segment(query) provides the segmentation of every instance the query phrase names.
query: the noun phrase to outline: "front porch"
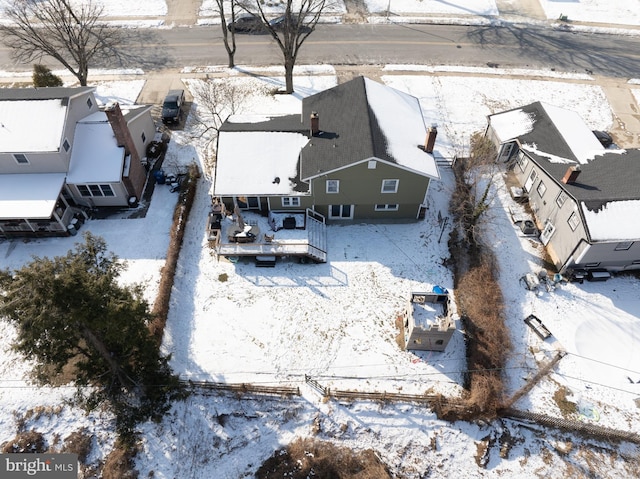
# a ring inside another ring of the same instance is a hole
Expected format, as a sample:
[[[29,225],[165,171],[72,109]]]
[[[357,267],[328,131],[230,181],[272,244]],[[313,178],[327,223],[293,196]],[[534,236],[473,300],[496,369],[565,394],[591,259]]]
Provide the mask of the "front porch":
[[[271,211],[267,217],[251,212],[240,212],[240,214],[229,214],[215,204],[208,221],[207,232],[209,243],[218,256],[235,257],[239,256],[272,257],[295,256],[304,261],[309,260],[320,263],[327,262],[327,247],[325,218],[312,210],[300,211]]]

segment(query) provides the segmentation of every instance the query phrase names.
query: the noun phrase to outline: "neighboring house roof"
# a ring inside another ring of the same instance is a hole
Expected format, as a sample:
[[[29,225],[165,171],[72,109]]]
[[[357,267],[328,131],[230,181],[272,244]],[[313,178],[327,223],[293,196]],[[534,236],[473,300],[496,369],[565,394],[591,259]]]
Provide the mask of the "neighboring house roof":
[[[542,102],[536,102],[526,106],[489,116],[491,124],[501,142],[506,142],[518,138],[522,148],[556,163],[575,163],[586,164],[597,156],[607,151],[600,143],[577,113]]]
[[[6,153],[20,153],[58,151],[62,140],[62,135],[64,131],[64,123],[67,112],[67,106],[59,99],[43,100],[0,101],[0,151]]]
[[[527,106],[490,116],[491,127],[502,142],[518,139],[523,150],[552,178],[578,202],[590,237],[593,241],[609,241],[633,239],[640,239],[640,222],[630,220],[640,216],[640,150],[627,150],[605,149],[579,115],[574,112],[539,102]],[[575,182],[566,184],[561,181],[570,165],[579,165],[580,173]]]
[[[76,124],[75,133],[67,180],[71,184],[120,182],[122,174],[124,157],[124,148],[117,145],[113,130],[104,112],[98,111],[84,118]]]
[[[0,152],[9,153],[21,153],[57,151],[60,147],[69,100],[74,97],[94,90],[94,87],[83,87],[79,88],[22,88],[0,89]]]
[[[66,98],[70,99],[91,91],[95,91],[95,87],[86,86],[84,87],[57,87],[35,88],[14,88],[0,89],[0,101],[11,100],[32,100],[55,99],[62,99]]]
[[[0,218],[5,220],[26,218],[41,219],[46,219],[50,217],[63,187],[65,179],[65,173],[51,173],[47,174],[12,174],[0,175]]]
[[[434,157],[420,149],[426,139],[426,130],[419,102],[416,98],[363,77],[360,77],[302,100],[302,115],[267,116],[263,115],[232,116],[220,127],[215,181],[213,190],[215,195],[231,195],[240,193],[250,195],[293,195],[307,192],[309,187],[299,179],[307,181],[315,176],[346,167],[367,159],[377,158],[427,177],[439,178]],[[310,137],[310,112],[319,113],[319,135]]]

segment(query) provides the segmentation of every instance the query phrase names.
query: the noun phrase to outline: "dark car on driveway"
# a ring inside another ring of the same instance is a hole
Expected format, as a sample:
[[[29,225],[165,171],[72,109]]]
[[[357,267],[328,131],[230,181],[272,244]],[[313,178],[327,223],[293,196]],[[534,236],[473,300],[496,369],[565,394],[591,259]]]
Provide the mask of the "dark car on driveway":
[[[609,133],[605,131],[595,131],[594,129],[593,133],[600,142],[601,143],[603,147],[608,148],[613,145],[613,139]]]
[[[267,30],[261,18],[255,15],[250,14],[246,14],[237,17],[233,22],[228,23],[227,27],[230,32],[239,33],[261,34],[266,32]]]
[[[175,124],[179,123],[182,115],[182,110],[184,102],[184,90],[171,90],[165,98],[162,107],[162,120],[164,124]]]

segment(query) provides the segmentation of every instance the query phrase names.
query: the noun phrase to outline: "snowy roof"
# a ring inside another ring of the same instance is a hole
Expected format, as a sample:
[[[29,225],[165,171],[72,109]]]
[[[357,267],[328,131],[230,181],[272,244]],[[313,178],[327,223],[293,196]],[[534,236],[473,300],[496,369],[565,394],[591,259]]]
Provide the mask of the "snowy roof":
[[[640,222],[636,221],[640,214],[640,200],[629,200],[627,201],[617,201],[605,203],[600,209],[596,210],[590,209],[585,203],[581,203],[582,211],[589,230],[590,236],[593,241],[615,241],[640,240]]]
[[[234,131],[220,131],[218,141],[218,159],[213,191],[214,195],[233,195],[241,192],[248,195],[289,195],[294,193],[294,184],[289,180],[296,177],[299,154],[302,147],[308,142],[308,138],[301,133],[289,132],[275,132],[253,131],[246,132]]]
[[[0,151],[10,153],[20,153],[58,151],[61,145],[67,111],[66,103],[60,99],[48,99],[44,100],[0,100]]]
[[[578,162],[585,165],[597,155],[605,152],[606,150],[585,123],[579,114],[574,111],[557,107],[546,103],[540,103],[552,122],[558,130],[560,134],[574,154]]]
[[[500,142],[506,142],[517,138],[523,147],[539,156],[558,163],[575,163],[586,164],[598,156],[607,152],[577,112],[542,102],[536,102],[523,107],[492,115],[489,117],[492,128],[496,133]]]
[[[436,164],[432,156],[417,147],[424,144],[426,137],[426,129],[422,112],[418,99],[408,94],[366,78],[364,78],[367,99],[377,122],[386,140],[387,152],[398,164],[417,172],[424,173],[432,177],[439,177]]]
[[[439,178],[439,173],[433,156],[420,149],[426,138],[426,128],[418,98],[363,77],[358,77],[350,81],[303,99],[302,120],[308,130],[310,126],[310,116],[312,112],[318,113],[320,134],[314,137],[302,152],[300,177],[306,179],[341,168],[365,159],[378,158],[425,176]]]
[[[77,123],[76,128],[67,182],[71,184],[120,182],[121,178],[124,158],[124,148],[118,146],[111,126],[104,112],[95,112]]]
[[[65,178],[64,173],[48,173],[46,174],[12,174],[0,175],[0,219],[19,219],[24,218],[45,219],[50,217],[63,186]]]
[[[490,121],[492,128],[496,135],[500,143],[511,141],[532,131],[534,122],[532,116],[528,113],[524,112],[521,108],[517,109],[495,114],[490,116]]]

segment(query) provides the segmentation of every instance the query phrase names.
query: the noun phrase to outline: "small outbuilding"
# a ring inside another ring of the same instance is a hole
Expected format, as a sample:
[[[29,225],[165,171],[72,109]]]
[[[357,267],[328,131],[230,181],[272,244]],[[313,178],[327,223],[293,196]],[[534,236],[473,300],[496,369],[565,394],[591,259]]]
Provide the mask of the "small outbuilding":
[[[402,315],[403,319],[405,342],[405,349],[412,350],[444,351],[456,329],[455,321],[452,317],[450,305],[450,295],[446,289],[436,286],[432,292],[413,292]]]

